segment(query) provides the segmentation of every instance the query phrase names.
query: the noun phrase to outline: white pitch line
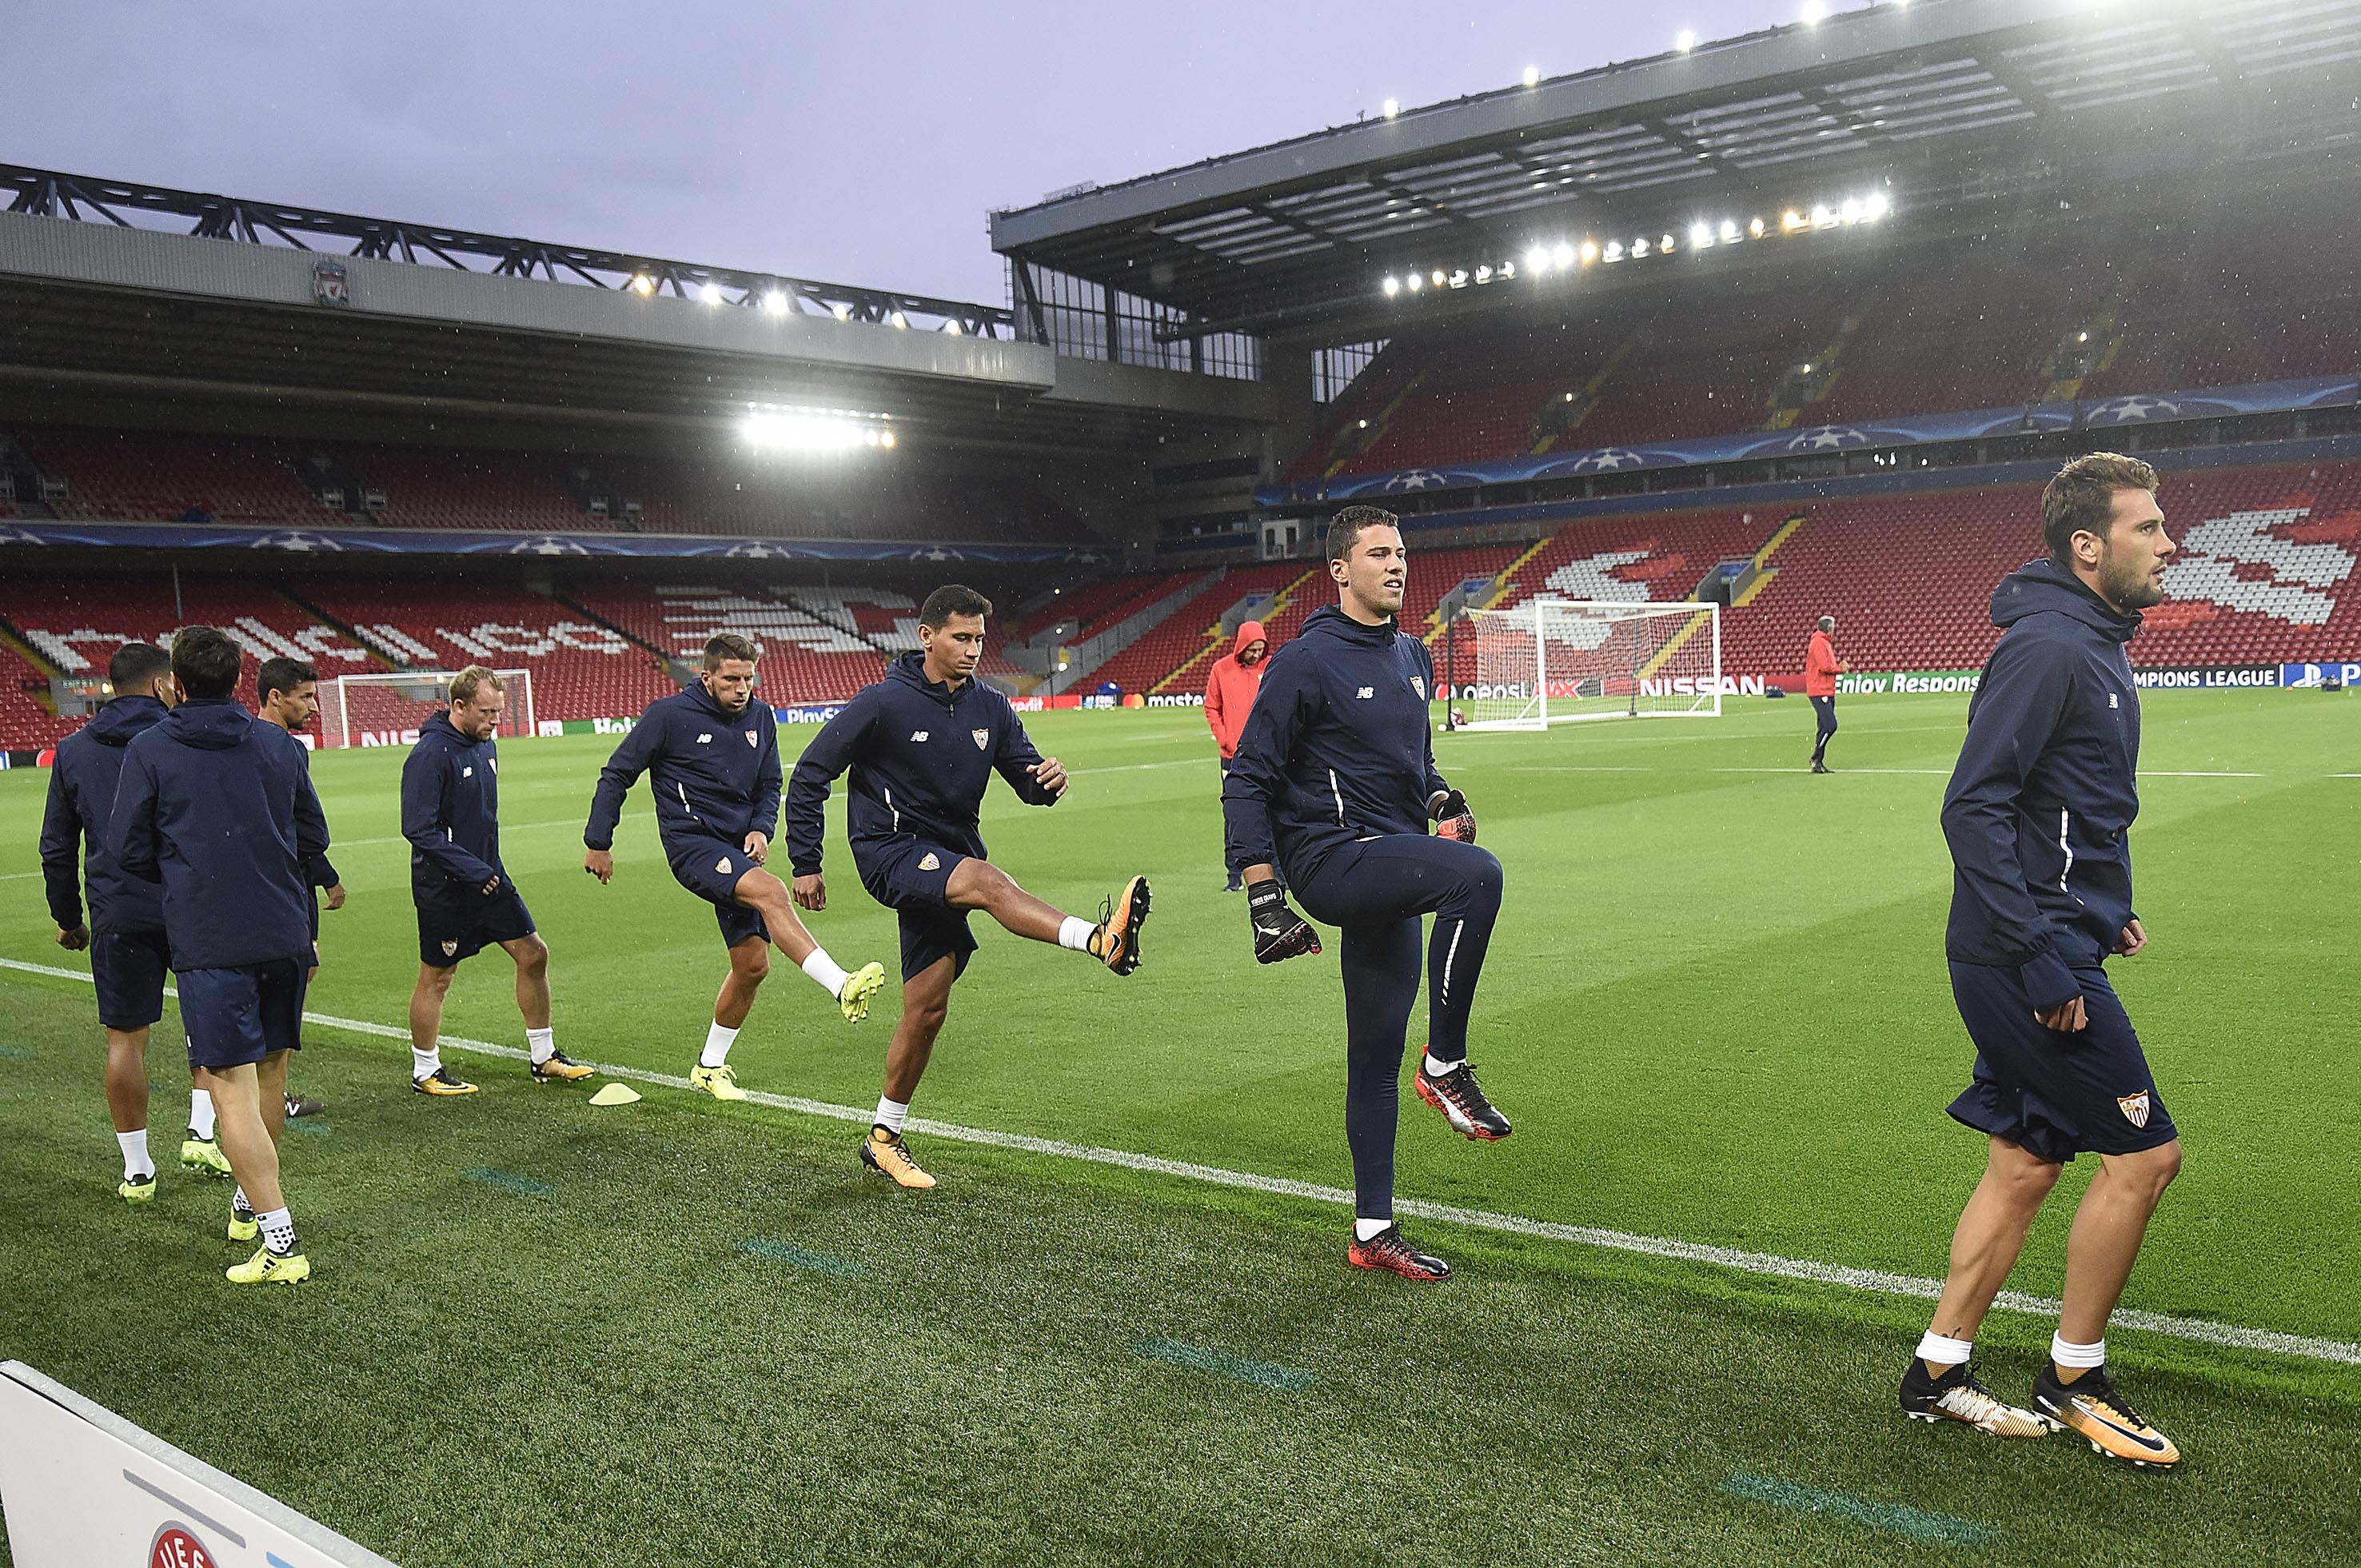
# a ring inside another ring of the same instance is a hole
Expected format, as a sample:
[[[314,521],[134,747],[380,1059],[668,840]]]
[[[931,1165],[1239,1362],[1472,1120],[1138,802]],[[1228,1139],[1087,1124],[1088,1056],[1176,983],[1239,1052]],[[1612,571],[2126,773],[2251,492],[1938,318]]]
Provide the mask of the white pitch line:
[[[1941,1280],[1459,1207],[1404,1199],[1395,1208],[1411,1216],[1487,1230],[1886,1295],[1939,1299]],[[927,1135],[1351,1208],[1355,1194],[1337,1188],[1129,1152],[913,1117],[907,1126]],[[2111,1321],[2115,1326],[2225,1347],[2361,1365],[2361,1343],[2119,1308]],[[749,1090],[750,1103],[866,1126],[873,1118],[873,1110]],[[355,1034],[409,1042],[408,1029],[306,1011],[305,1023]],[[608,1076],[683,1091],[691,1089],[687,1078],[649,1069],[592,1063],[595,1071]],[[2048,1318],[2060,1312],[2059,1300],[2004,1290],[1993,1305],[2005,1310]],[[530,1062],[529,1050],[445,1035],[439,1044],[481,1056]],[[0,958],[0,968],[87,982],[92,977],[77,970]]]
[[[2143,778],[2155,777],[2218,778],[2257,778],[2269,776],[2260,773],[2244,772],[2147,771],[2144,769],[2138,776]]]

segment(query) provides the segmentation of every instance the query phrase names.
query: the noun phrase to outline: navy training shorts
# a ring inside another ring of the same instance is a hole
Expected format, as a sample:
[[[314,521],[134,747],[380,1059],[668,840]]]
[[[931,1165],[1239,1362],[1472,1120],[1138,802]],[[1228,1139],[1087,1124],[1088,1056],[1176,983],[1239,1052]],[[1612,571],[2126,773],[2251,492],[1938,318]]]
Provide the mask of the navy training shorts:
[[[739,846],[708,835],[677,836],[664,844],[671,871],[681,886],[712,905],[725,946],[733,948],[752,937],[768,943],[772,938],[759,912],[736,901],[736,886],[748,872],[763,868]]]
[[[863,887],[876,902],[896,911],[900,932],[903,979],[906,982],[947,956],[955,959],[954,981],[962,973],[978,945],[968,925],[967,913],[950,906],[947,899],[947,883],[965,854],[912,836],[901,836],[856,852],[856,864]]]
[[[500,887],[489,897],[464,887],[430,897],[414,896],[422,964],[435,968],[449,968],[489,947],[533,934],[536,928],[530,912],[503,870]]]
[[[307,982],[308,956],[295,956],[237,968],[193,969],[177,971],[181,1017],[186,1030],[190,1067],[217,1069],[260,1062],[270,1054],[300,1048],[300,1031]]]
[[[2158,1147],[2178,1137],[2129,1017],[2099,963],[2070,964],[2084,1000],[2088,1026],[2080,1032],[2054,1031],[2038,1023],[2016,970],[1953,961],[1949,966],[1955,1000],[1977,1052],[1971,1085],[1947,1108],[1955,1120],[2023,1147],[2046,1161],[2069,1162],[2080,1152],[2121,1156]]]
[[[94,931],[89,951],[100,1020],[104,1028],[129,1032],[150,1026],[161,1019],[167,974],[170,967],[170,949],[164,930]]]

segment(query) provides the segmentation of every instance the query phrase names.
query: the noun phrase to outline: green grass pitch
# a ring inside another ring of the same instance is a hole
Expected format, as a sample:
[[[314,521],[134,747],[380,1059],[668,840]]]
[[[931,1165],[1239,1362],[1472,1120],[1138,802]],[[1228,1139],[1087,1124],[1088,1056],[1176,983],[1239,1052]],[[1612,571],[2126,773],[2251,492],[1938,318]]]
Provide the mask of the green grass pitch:
[[[2361,1558],[2361,1365],[2118,1328],[2111,1348],[2130,1391],[2191,1456],[2169,1476],[2114,1469],[2066,1437],[2014,1444],[1901,1422],[1891,1395],[1924,1300],[1431,1220],[1411,1226],[1459,1270],[1432,1288],[1347,1270],[1343,1210],[1305,1197],[914,1135],[939,1190],[905,1195],[857,1168],[850,1124],[649,1086],[640,1105],[599,1111],[503,1059],[451,1054],[485,1092],[456,1102],[411,1095],[401,1041],[314,1025],[295,1078],[331,1102],[324,1128],[288,1135],[287,1182],[319,1276],[302,1290],[239,1293],[221,1282],[224,1188],[181,1176],[170,1157],[184,1084],[172,1048],[151,1056],[163,1190],[143,1212],[119,1205],[87,984],[0,968],[0,1168],[13,1216],[0,1255],[0,1354],[20,1358],[404,1564],[935,1562],[2332,1563]],[[1499,1146],[1466,1144],[1406,1094],[1400,1176],[1405,1199],[1905,1276],[1937,1276],[1982,1143],[1942,1115],[1970,1061],[1941,963],[1949,871],[1934,813],[1963,720],[1959,698],[1850,699],[1827,779],[1806,776],[1806,707],[1735,699],[1724,718],[1437,738],[1510,878],[1471,1050],[1519,1133]],[[2149,952],[2114,968],[2189,1148],[2125,1304],[2183,1322],[2361,1342],[2360,972],[2348,949],[2361,848],[2361,707],[2326,693],[2151,694],[2136,861]],[[916,1108],[936,1120],[1327,1187],[1348,1185],[1334,957],[1258,969],[1221,872],[1211,742],[1192,712],[1044,715],[1032,729],[1077,775],[1059,808],[987,805],[994,856],[1031,889],[1081,914],[1133,870],[1155,881],[1144,969],[1127,981],[988,927]],[[724,962],[709,912],[670,881],[638,795],[606,889],[580,872],[579,828],[606,739],[511,742],[502,761],[507,860],[551,944],[559,1043],[583,1060],[685,1073]],[[416,963],[392,752],[315,758],[351,903],[324,917],[317,1014],[399,1025]],[[732,1056],[748,1088],[849,1106],[873,1103],[895,998],[855,1028],[781,965]],[[78,970],[50,940],[33,849],[46,774],[0,773],[0,959]],[[891,917],[865,899],[837,837],[819,937],[841,962],[895,958]],[[445,1024],[451,1035],[521,1046],[504,957],[464,968]],[[1984,1330],[1980,1357],[2003,1391],[2021,1394],[2052,1324],[2004,1310]],[[2014,1283],[2056,1293],[2072,1171]]]

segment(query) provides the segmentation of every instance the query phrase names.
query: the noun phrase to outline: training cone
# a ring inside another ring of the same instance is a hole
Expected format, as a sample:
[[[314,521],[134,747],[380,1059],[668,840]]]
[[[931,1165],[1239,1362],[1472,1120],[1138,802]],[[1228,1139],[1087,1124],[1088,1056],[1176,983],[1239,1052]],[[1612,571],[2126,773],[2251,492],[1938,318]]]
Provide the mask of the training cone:
[[[614,1106],[638,1102],[642,1097],[640,1093],[620,1082],[610,1082],[590,1097],[589,1103],[596,1106]]]

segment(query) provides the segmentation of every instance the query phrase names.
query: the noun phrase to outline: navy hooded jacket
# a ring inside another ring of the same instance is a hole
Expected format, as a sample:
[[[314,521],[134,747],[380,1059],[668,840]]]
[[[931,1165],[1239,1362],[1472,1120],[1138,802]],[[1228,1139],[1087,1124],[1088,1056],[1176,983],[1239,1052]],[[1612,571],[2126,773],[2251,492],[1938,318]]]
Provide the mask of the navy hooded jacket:
[[[1992,620],[2004,630],[1970,705],[1967,738],[1944,798],[1940,819],[1956,869],[1946,948],[1953,961],[2017,969],[2035,1006],[2053,1007],[2080,994],[2067,966],[2097,963],[2113,951],[2134,912],[2126,833],[2136,815],[2140,708],[2126,651],[2141,617],[2116,613],[2063,566],[2040,559],[2004,578],[1992,597]]]
[[[712,837],[738,849],[749,832],[775,835],[782,782],[774,712],[757,694],[735,715],[722,708],[698,682],[651,704],[609,758],[598,784],[583,841],[591,849],[609,850],[628,791],[643,773],[650,774],[660,835],[668,851],[681,839]]]
[[[476,894],[495,876],[507,880],[499,847],[496,740],[473,739],[457,731],[445,712],[436,712],[420,726],[419,738],[405,760],[401,783],[401,832],[412,846],[413,896],[419,900],[449,899],[462,894]]]
[[[328,848],[327,828],[300,741],[226,698],[190,698],[128,745],[109,830],[110,851],[126,874],[161,883],[164,923],[176,970],[245,967],[288,958],[311,960],[311,895],[303,866]]]
[[[126,748],[134,738],[167,717],[168,707],[153,696],[117,696],[56,748],[39,845],[50,913],[60,930],[71,931],[83,925],[79,872],[87,881],[91,929],[100,932],[157,931],[165,927],[161,890],[155,883],[124,874],[113,858],[107,832]],[[85,843],[88,850],[79,868],[77,849]]]
[[[1381,835],[1425,835],[1431,797],[1447,787],[1433,762],[1429,700],[1434,691],[1432,655],[1421,640],[1400,632],[1393,620],[1367,626],[1330,605],[1308,617],[1300,633],[1273,654],[1224,784],[1223,801],[1229,864],[1275,863],[1296,886],[1311,879],[1323,859],[1342,844]]]
[[[927,680],[922,652],[901,654],[882,680],[862,690],[807,745],[792,773],[787,795],[787,843],[795,875],[821,871],[825,807],[832,782],[850,768],[847,833],[858,865],[866,848],[901,836],[921,838],[974,859],[987,855],[978,827],[978,810],[994,771],[1028,804],[1051,806],[1059,797],[1025,771],[1042,760],[1004,694],[973,678],[956,688]]]

